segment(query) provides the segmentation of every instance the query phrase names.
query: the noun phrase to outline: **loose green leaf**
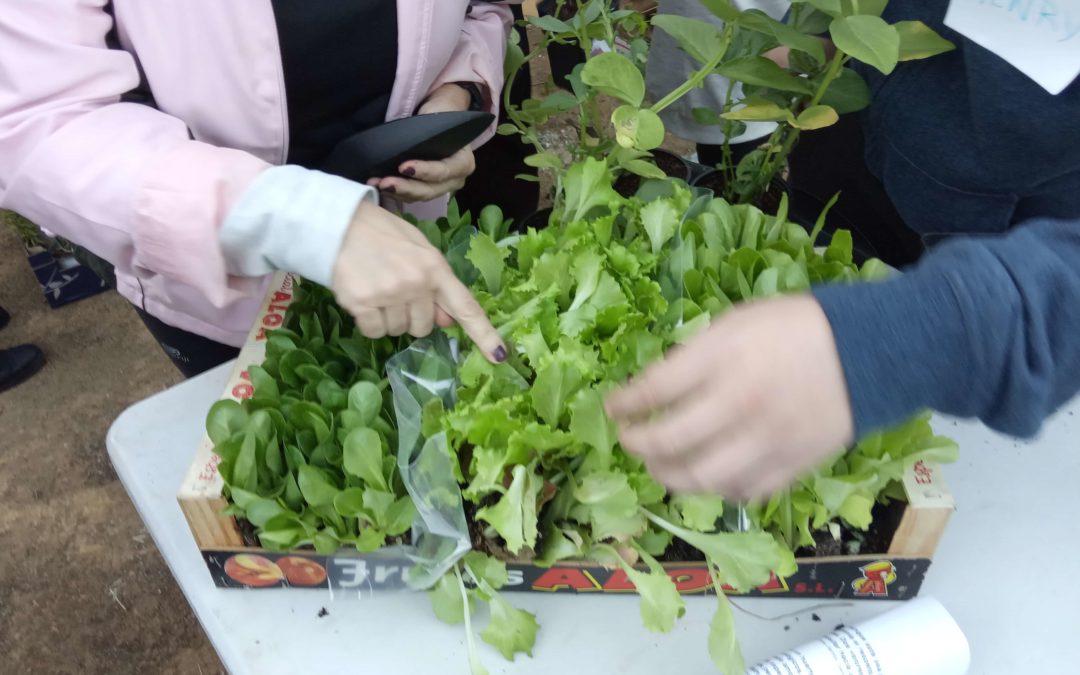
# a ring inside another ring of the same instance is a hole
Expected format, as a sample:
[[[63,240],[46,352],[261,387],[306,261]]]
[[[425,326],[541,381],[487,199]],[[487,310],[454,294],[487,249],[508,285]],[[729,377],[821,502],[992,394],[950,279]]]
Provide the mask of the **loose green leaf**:
[[[850,68],[843,68],[837,78],[831,83],[822,99],[821,103],[834,109],[838,114],[843,115],[862,110],[870,104],[871,96],[868,86],[863,78],[856,72]]]
[[[465,599],[459,589],[459,585],[453,573],[449,573],[442,576],[432,589],[428,593],[434,613],[439,620],[452,625],[462,624],[465,620]],[[469,611],[475,611],[473,598],[469,598]]]
[[[646,517],[654,523],[703,552],[713,563],[719,572],[723,581],[742,592],[767,582],[774,571],[781,576],[788,576],[795,571],[794,555],[766,532],[758,531],[731,533],[724,532],[709,534],[695,532],[675,525],[650,512],[645,512]]]
[[[622,568],[640,596],[640,612],[644,627],[652,632],[665,633],[672,631],[676,621],[685,614],[685,603],[674,582],[659,563],[646,552],[638,550],[650,569],[648,573],[637,570],[628,564],[618,552],[608,546],[615,559]]]
[[[718,606],[710,623],[708,638],[708,650],[714,664],[719,671],[727,675],[732,675],[744,673],[746,669],[745,661],[736,635],[734,617],[728,597],[721,591],[717,591]]]
[[[507,602],[485,581],[480,579],[480,588],[489,595],[491,616],[488,624],[481,634],[483,640],[497,649],[507,659],[513,661],[517,653],[524,653],[531,656],[539,627],[534,614],[515,608]]]

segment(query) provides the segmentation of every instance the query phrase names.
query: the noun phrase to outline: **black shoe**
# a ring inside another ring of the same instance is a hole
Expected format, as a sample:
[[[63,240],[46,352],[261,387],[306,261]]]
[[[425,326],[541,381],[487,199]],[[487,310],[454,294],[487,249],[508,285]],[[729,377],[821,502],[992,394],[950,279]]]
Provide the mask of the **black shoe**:
[[[12,348],[0,350],[0,393],[14,387],[28,379],[41,369],[45,361],[43,352],[37,347],[32,345],[23,345]]]
[[[0,306],[0,329],[2,329],[8,324],[10,319],[10,315]]]

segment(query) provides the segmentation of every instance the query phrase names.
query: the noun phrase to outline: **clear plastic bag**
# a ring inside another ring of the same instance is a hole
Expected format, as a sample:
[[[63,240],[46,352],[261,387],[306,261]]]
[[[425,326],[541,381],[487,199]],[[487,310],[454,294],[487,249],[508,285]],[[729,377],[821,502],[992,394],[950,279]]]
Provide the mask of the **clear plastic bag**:
[[[456,480],[451,452],[444,431],[426,437],[424,433],[424,412],[426,407],[453,407],[456,384],[457,344],[439,332],[434,337],[415,342],[387,362],[386,370],[393,392],[399,439],[398,466],[402,480],[417,509],[412,531],[412,545],[402,550],[414,566],[407,573],[406,582],[411,589],[422,590],[434,585],[471,547],[460,488]]]

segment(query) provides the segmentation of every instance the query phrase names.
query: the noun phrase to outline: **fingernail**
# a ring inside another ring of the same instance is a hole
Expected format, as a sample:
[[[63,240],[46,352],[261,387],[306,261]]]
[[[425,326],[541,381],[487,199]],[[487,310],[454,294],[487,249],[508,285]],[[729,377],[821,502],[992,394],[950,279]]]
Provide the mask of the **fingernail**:
[[[411,167],[406,167],[402,172],[403,175],[407,177],[413,177],[415,174],[415,168]]]
[[[383,189],[384,192],[393,194],[396,193],[396,189],[393,185],[389,185],[384,188]]]
[[[505,347],[501,345],[495,349],[493,353],[494,358],[497,363],[503,363],[507,358],[507,352]]]

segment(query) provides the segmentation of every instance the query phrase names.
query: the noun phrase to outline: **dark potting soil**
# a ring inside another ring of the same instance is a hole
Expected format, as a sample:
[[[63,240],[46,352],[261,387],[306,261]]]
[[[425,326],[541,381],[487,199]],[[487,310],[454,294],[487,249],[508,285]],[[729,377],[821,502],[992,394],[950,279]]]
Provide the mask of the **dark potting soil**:
[[[237,517],[235,520],[242,539],[246,547],[258,548],[262,546],[257,536],[257,531],[254,525],[244,518]]]
[[[687,166],[678,156],[665,152],[654,152],[653,162],[669,177],[686,180],[688,176]],[[640,187],[643,178],[634,174],[625,173],[615,181],[614,188],[622,197],[629,198],[635,195]]]

